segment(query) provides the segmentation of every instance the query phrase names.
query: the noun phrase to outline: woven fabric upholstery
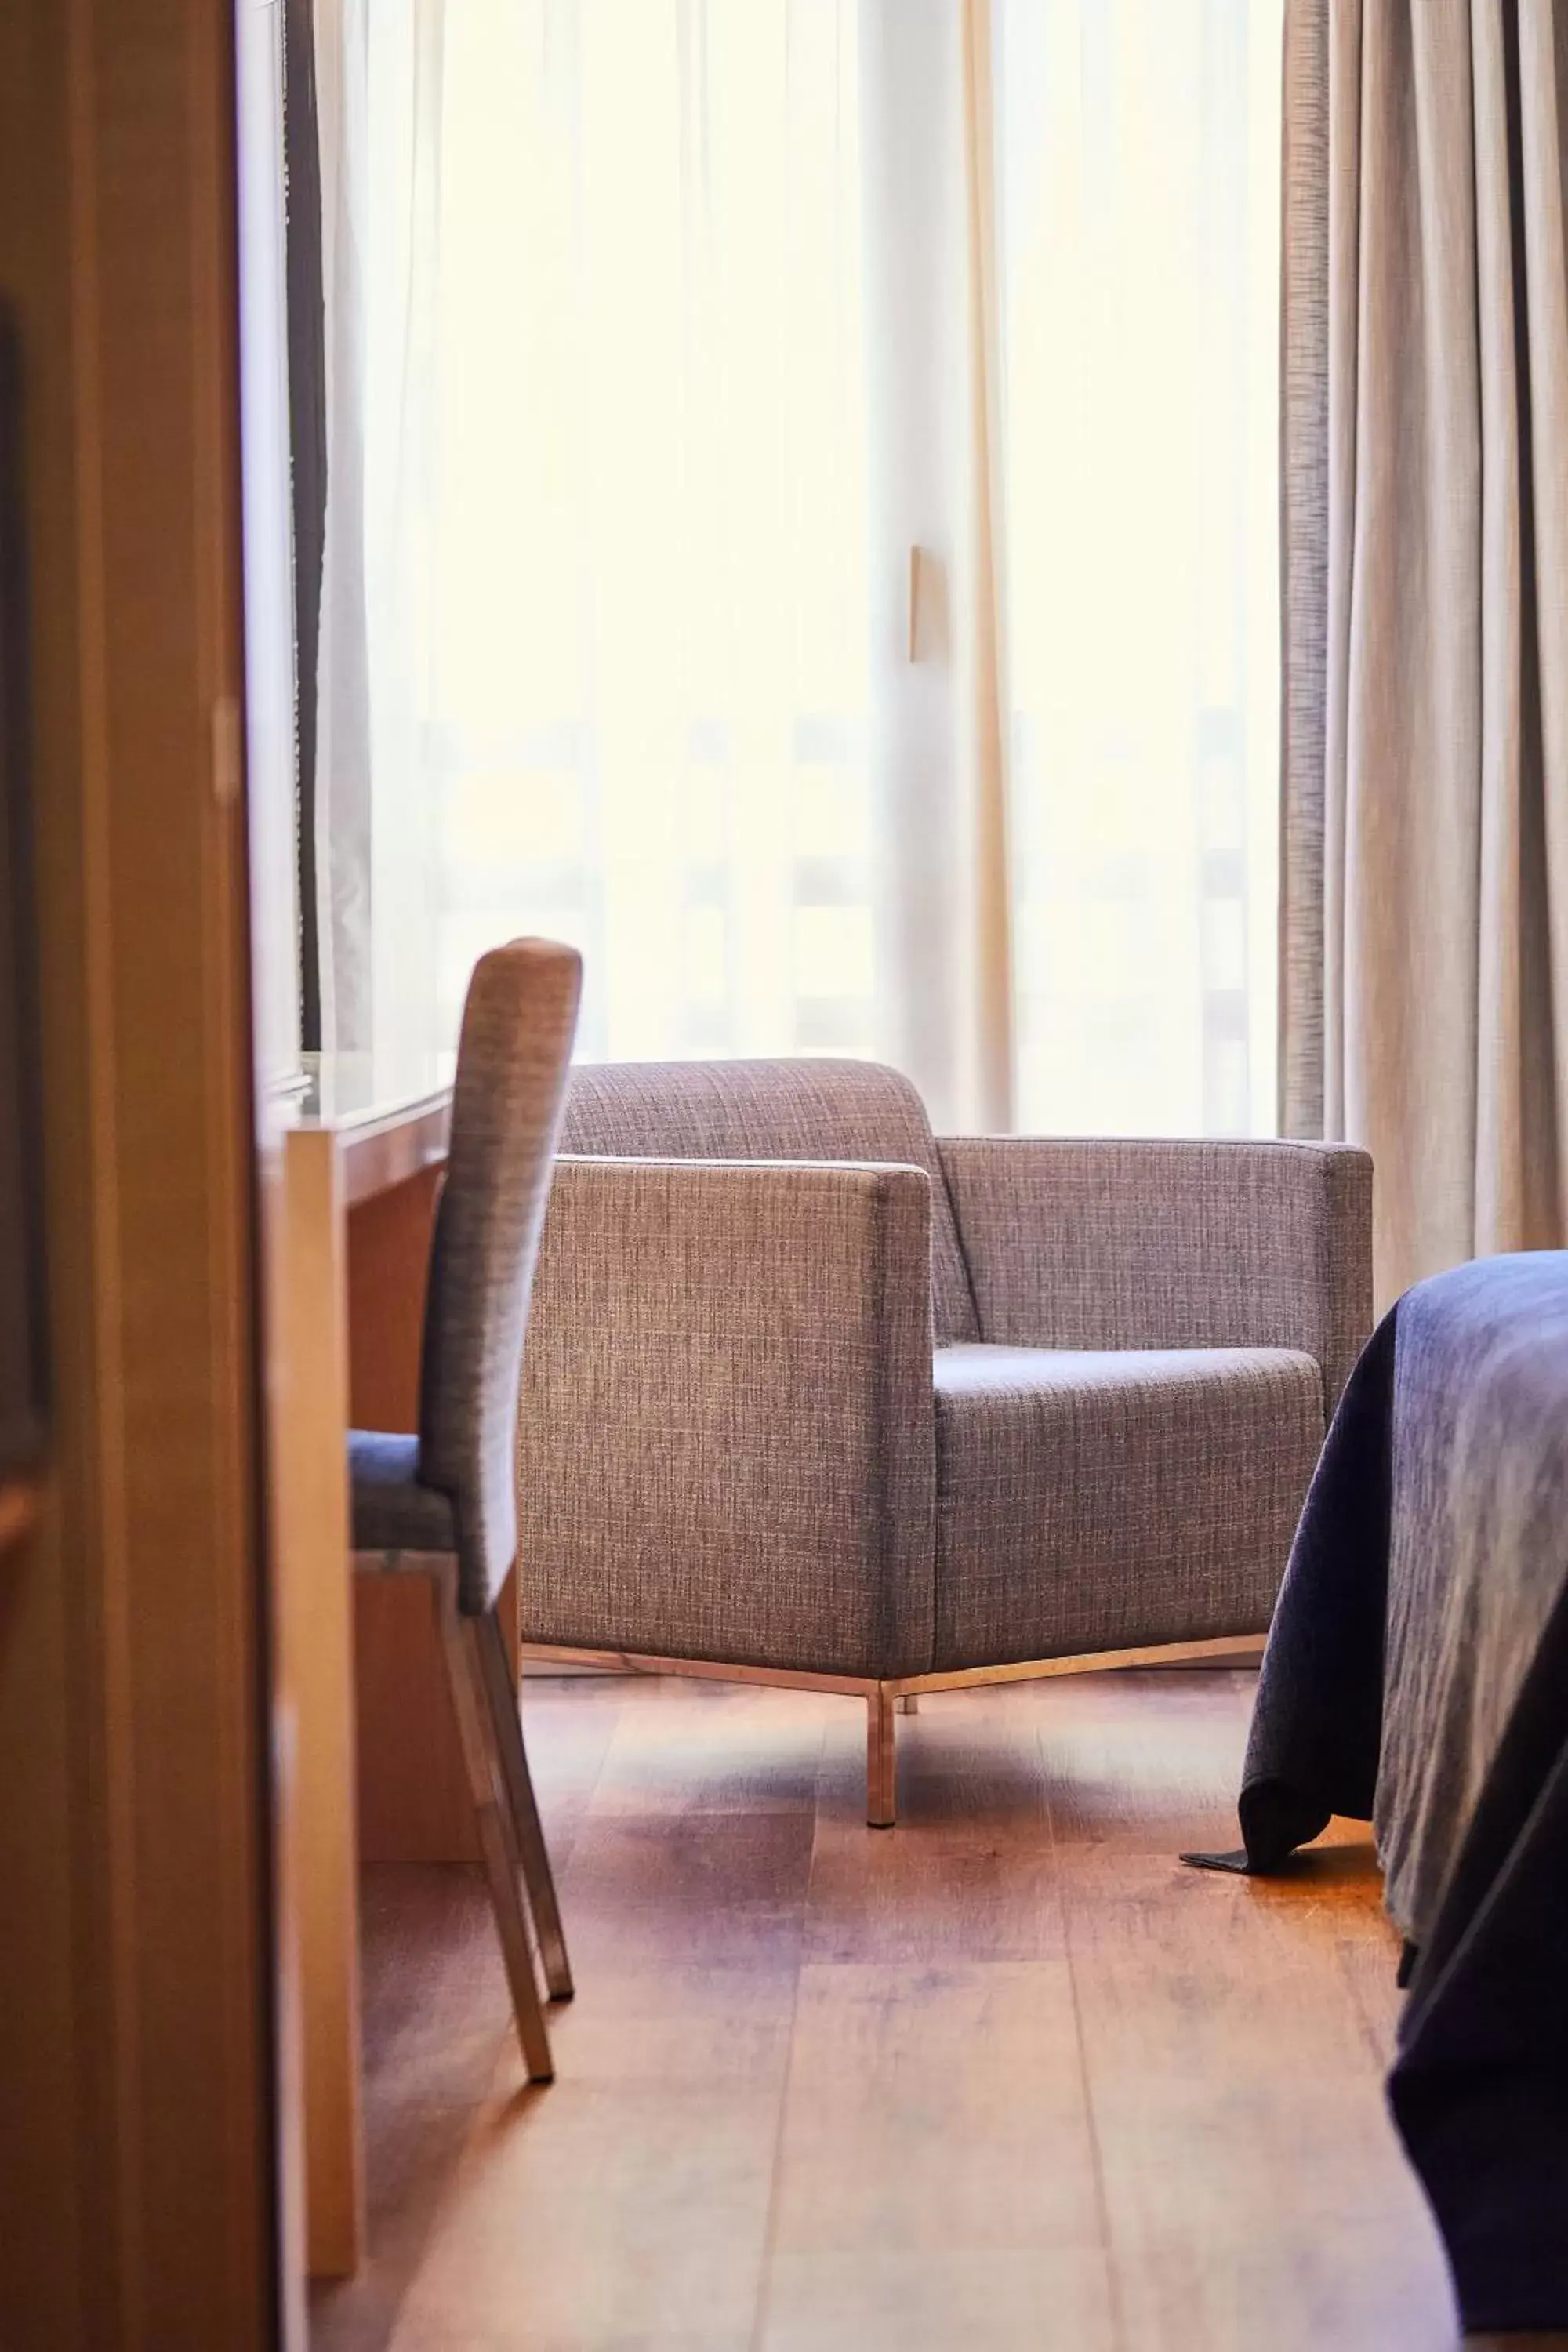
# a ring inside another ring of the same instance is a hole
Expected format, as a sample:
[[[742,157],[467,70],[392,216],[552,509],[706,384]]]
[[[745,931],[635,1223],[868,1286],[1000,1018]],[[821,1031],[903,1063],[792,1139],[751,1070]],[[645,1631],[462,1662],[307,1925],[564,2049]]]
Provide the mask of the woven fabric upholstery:
[[[980,1330],[936,1146],[919,1093],[900,1074],[873,1063],[816,1059],[585,1066],[574,1072],[560,1147],[571,1154],[677,1159],[904,1164],[924,1169],[931,1181],[931,1280],[935,1334],[940,1343],[979,1338]]]
[[[940,1150],[964,1247],[984,1339],[996,1344],[1057,1349],[1285,1348],[1300,1350],[1320,1363],[1326,1422],[1372,1325],[1371,1160],[1347,1146],[1289,1142],[1051,1140],[1021,1138],[943,1139]]]
[[[418,1480],[418,1438],[412,1434],[353,1432],[349,1439],[352,1541],[354,1550],[382,1554],[450,1554],[457,1549],[456,1528],[450,1498]]]
[[[535,1282],[520,1433],[520,1612],[526,1640],[858,1675],[919,1671],[931,1662],[934,1529],[929,1178],[919,1169],[561,1158]]]
[[[492,1607],[516,1555],[515,1440],[521,1355],[530,1294],[578,1005],[582,963],[574,950],[525,939],[481,957],[470,978],[458,1048],[447,1165],[432,1243],[423,1350],[418,1467],[419,1481],[451,1497],[457,1537],[459,1605],[471,1615]]]
[[[1265,1623],[1326,1419],[1370,1318],[1370,1167],[1363,1155],[1333,1146],[960,1140],[934,1150],[918,1098],[896,1075],[864,1065],[816,1063],[592,1066],[575,1072],[563,1126],[561,1160],[542,1245],[523,1384],[520,1587],[524,1635],[543,1642],[868,1678],[1245,1632]]]
[[[944,1350],[935,1361],[938,1519],[936,1667],[945,1670],[1252,1632],[1266,1628],[1323,1433],[1321,1370],[1312,1357],[1282,1349],[1203,1349],[1124,1353],[1062,1352],[985,1345]]]

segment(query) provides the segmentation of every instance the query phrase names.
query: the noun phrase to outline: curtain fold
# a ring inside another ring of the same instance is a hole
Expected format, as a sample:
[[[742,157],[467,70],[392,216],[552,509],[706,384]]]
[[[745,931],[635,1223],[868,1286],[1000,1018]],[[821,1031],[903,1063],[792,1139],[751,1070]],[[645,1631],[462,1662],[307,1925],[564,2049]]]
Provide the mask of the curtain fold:
[[[1299,1130],[1314,1128],[1320,1054],[1322,1129],[1368,1145],[1377,1163],[1376,1248],[1380,1295],[1477,1254],[1563,1244],[1568,1118],[1568,281],[1563,269],[1568,149],[1568,18],[1547,0],[1289,0],[1285,258],[1286,465],[1285,671],[1300,693],[1287,697],[1282,972],[1321,971],[1321,1024],[1311,984],[1282,991],[1287,1115]],[[1324,748],[1321,786],[1311,755],[1321,674]],[[1318,269],[1326,232],[1326,300],[1301,298]],[[1326,520],[1326,588],[1319,592],[1314,554]]]
[[[307,1053],[321,1050],[321,1006],[318,924],[316,808],[318,675],[327,476],[321,189],[312,0],[286,0],[283,16],[283,133],[286,200],[286,316],[296,670],[295,708],[296,814],[300,940],[300,1043]]]
[[[990,0],[858,0],[845,19],[853,22],[864,383],[865,522],[869,655],[866,684],[870,816],[879,853],[884,994],[878,1051],[913,1076],[940,1126],[1005,1130],[1013,1124],[1014,1091],[1001,534],[1000,338],[994,276],[994,146]]]
[[[1324,982],[1323,928],[1328,578],[1329,0],[1288,0],[1284,25],[1280,300],[1280,558],[1281,585],[1279,1076],[1280,1130],[1289,1137],[1321,1138],[1324,1131]]]
[[[317,645],[313,821],[320,1039],[325,1051],[368,1051],[374,1042],[372,935],[373,777],[365,527],[366,354],[363,241],[368,227],[367,71],[370,0],[315,0],[316,98],[320,149],[323,322],[323,415],[327,474]]]
[[[1011,696],[1007,669],[1003,309],[997,213],[998,157],[994,83],[997,47],[991,0],[963,0],[964,178],[968,234],[971,463],[973,556],[971,737],[976,774],[975,817],[976,1066],[973,1124],[1001,1132],[1013,1129],[1016,1108],[1016,1061],[1014,1013],[1016,978],[1012,950],[1012,864],[1009,837]]]

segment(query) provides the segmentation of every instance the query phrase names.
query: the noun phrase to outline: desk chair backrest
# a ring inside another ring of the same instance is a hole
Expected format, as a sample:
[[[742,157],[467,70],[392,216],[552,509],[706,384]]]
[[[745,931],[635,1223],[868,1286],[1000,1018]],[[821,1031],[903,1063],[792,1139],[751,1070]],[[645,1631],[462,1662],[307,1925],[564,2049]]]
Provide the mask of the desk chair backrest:
[[[470,979],[458,1047],[448,1161],[433,1236],[425,1320],[420,1409],[419,1479],[451,1497],[458,1537],[459,1604],[473,1616],[492,1607],[514,1560],[517,1541],[515,1454],[521,1355],[531,1286],[576,1022],[582,961],[571,948],[522,939],[481,957]]]

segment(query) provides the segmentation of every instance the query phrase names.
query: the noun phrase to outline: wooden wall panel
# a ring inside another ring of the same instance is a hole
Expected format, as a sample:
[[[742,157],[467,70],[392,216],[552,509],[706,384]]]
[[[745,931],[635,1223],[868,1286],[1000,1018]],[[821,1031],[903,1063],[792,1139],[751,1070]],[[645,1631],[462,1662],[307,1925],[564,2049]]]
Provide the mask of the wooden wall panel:
[[[0,1563],[0,1836],[8,1931],[0,1941],[0,2339],[13,2352],[258,2352],[278,2341],[263,1623],[243,779],[237,754],[242,689],[234,201],[233,0],[5,0],[0,10],[0,279],[20,320],[26,404],[53,1454],[37,1534]]]

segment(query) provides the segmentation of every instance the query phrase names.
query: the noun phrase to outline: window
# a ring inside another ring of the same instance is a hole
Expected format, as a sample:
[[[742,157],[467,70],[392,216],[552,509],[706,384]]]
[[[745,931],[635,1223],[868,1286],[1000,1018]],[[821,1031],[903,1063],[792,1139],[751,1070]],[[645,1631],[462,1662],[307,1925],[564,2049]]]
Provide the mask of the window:
[[[382,0],[369,11],[364,253],[365,541],[374,799],[377,986],[389,1020],[449,1040],[472,959],[497,938],[532,929],[580,943],[589,974],[580,1050],[591,1056],[873,1053],[912,1070],[942,1119],[975,1117],[952,1005],[1008,1024],[1016,1123],[1045,1129],[1236,1132],[1271,1126],[1276,721],[1275,437],[1280,0],[994,0],[992,140],[966,114],[960,0],[471,0],[439,13]],[[986,593],[966,536],[979,381],[1002,424],[988,494],[1001,520],[1011,1010],[976,1012],[973,774],[965,760],[964,612]],[[978,174],[997,229],[994,346],[972,354],[967,269]]]
[[[1089,1131],[1267,1132],[1273,1129],[1279,725],[1277,493],[1280,0],[999,0],[995,79],[1000,171],[1018,1115],[1021,1124]]]
[[[420,797],[430,811],[429,925],[443,1022],[454,1023],[472,959],[502,930],[534,929],[576,941],[586,954],[584,1052],[615,1055],[873,1050],[877,953],[867,769],[866,508],[854,8],[749,0],[741,7],[468,0],[447,15],[443,84],[422,560],[428,592],[414,632]],[[383,478],[391,498],[407,460],[389,446]]]

